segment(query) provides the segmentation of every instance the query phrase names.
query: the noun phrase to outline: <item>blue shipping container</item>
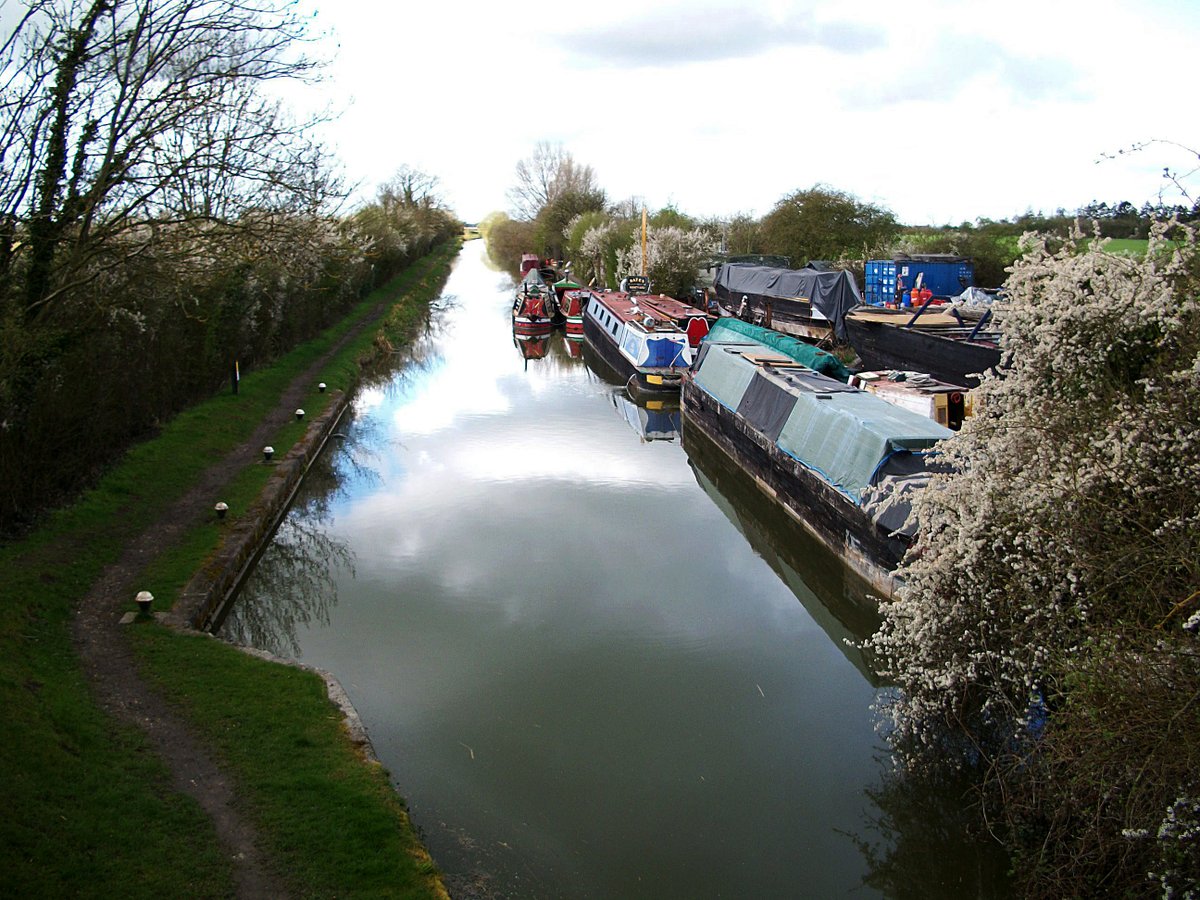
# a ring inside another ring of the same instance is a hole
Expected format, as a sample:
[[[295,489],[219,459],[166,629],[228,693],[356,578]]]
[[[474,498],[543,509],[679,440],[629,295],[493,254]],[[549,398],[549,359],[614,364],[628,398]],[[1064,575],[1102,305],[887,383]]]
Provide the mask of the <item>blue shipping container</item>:
[[[902,292],[910,292],[919,274],[922,278],[922,283],[931,290],[935,298],[946,299],[958,295],[966,288],[974,285],[973,264],[970,260],[955,258],[947,260],[935,260],[915,258],[895,260],[897,289]]]
[[[864,299],[867,304],[880,305],[895,301],[897,293],[896,287],[897,267],[895,261],[885,260],[872,260],[865,263],[865,282]]]

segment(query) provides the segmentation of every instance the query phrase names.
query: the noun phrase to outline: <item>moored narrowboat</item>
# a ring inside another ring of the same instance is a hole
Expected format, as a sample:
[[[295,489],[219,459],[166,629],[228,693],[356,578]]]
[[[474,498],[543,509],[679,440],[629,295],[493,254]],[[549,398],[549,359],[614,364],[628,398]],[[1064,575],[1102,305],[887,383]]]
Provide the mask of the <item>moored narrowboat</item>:
[[[940,381],[972,388],[979,386],[979,375],[1000,365],[1001,357],[998,331],[986,330],[990,317],[986,317],[973,324],[967,324],[949,312],[924,308],[901,310],[864,306],[849,312],[844,318],[848,339],[866,370],[903,370],[923,372]]]
[[[682,382],[682,403],[686,428],[697,428],[755,479],[756,483],[810,533],[836,552],[883,597],[891,597],[896,587],[893,572],[916,536],[908,517],[915,494],[928,483],[932,464],[930,450],[954,432],[925,417],[891,404],[867,392],[818,373],[766,341],[718,323],[700,347],[696,361]]]
[[[679,392],[682,374],[691,364],[695,349],[709,329],[709,320],[703,311],[664,295],[637,294],[624,291],[594,291],[589,294],[583,318],[585,339],[626,384],[632,396]]]
[[[534,335],[547,334],[552,330],[555,307],[553,292],[543,279],[537,269],[530,269],[516,289],[512,309],[513,328],[517,334]]]
[[[583,322],[584,312],[589,293],[586,289],[568,289],[563,292],[558,302],[558,311],[563,320],[566,334],[582,337],[584,332]]]

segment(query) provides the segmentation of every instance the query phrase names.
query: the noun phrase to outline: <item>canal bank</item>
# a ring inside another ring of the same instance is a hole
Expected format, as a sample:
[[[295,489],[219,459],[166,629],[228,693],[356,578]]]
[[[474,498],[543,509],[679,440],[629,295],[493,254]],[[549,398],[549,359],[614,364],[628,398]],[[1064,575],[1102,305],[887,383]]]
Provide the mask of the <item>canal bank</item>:
[[[4,628],[6,682],[25,688],[4,693],[10,737],[2,751],[10,778],[2,857],[8,889],[25,896],[81,895],[103,884],[105,892],[165,896],[328,896],[350,890],[444,897],[435,869],[409,829],[401,803],[378,765],[365,765],[330,706],[324,682],[305,672],[264,663],[214,640],[157,627],[149,617],[129,617],[136,591],[150,590],[156,610],[168,609],[188,578],[208,560],[222,531],[235,530],[272,474],[289,467],[261,465],[261,449],[268,441],[282,448],[308,441],[294,411],[304,405],[318,419],[351,384],[381,316],[404,297],[423,317],[442,282],[453,248],[446,248],[367,300],[346,322],[265,370],[245,374],[239,397],[220,396],[178,417],[156,439],[133,450],[94,490],[27,540],[3,546],[7,619],[22,623]],[[358,863],[354,857],[389,854],[406,857],[407,873]],[[239,758],[238,743],[269,758],[276,771],[263,773]],[[366,811],[349,824],[322,812],[344,804]],[[336,389],[317,400],[317,372]],[[226,520],[214,514],[216,500],[229,501]],[[335,786],[335,794],[307,786],[324,780]]]

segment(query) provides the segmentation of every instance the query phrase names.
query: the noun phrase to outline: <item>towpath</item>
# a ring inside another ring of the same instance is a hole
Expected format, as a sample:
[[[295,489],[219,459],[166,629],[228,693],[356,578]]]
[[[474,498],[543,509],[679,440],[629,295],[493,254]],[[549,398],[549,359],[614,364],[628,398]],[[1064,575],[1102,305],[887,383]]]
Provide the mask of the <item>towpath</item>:
[[[376,325],[393,304],[395,300],[380,302],[281,394],[275,408],[244,443],[206,470],[192,488],[126,547],[120,558],[107,569],[80,601],[73,623],[73,636],[85,671],[103,708],[141,729],[169,769],[174,786],[197,801],[210,816],[225,853],[233,863],[238,898],[287,898],[287,889],[262,852],[255,828],[238,810],[235,784],[173,706],[140,676],[127,630],[119,622],[136,590],[134,580],[153,559],[170,549],[186,531],[209,515],[213,497],[242,470],[256,462],[261,448],[289,421],[332,358],[363,331]]]

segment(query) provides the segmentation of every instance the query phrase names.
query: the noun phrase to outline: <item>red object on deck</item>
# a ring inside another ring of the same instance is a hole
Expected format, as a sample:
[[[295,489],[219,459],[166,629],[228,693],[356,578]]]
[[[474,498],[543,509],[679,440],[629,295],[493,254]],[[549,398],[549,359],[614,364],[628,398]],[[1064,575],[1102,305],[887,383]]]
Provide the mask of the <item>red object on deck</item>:
[[[702,317],[694,317],[689,320],[686,329],[690,347],[697,347],[701,341],[709,332],[709,325],[707,319]]]

